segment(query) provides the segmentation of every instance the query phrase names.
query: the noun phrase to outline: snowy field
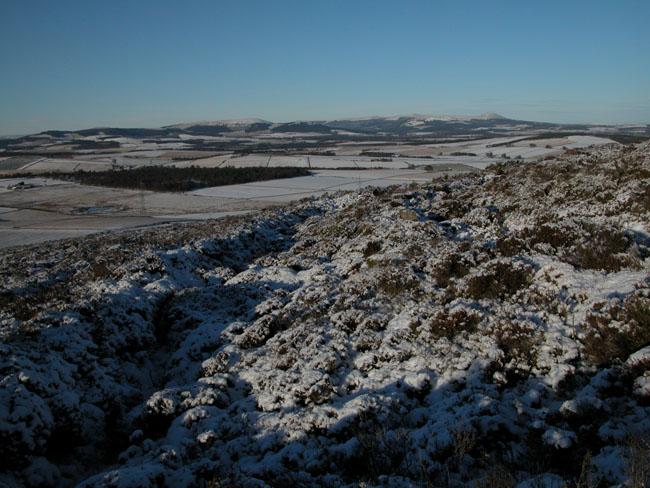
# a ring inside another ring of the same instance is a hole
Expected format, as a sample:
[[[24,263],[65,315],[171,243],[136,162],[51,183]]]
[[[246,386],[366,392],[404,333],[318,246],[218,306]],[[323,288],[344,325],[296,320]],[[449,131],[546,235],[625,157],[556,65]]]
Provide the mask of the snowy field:
[[[96,230],[70,229],[61,230],[55,228],[41,229],[11,228],[6,228],[0,225],[0,249],[30,245],[70,238],[80,237],[99,232]]]
[[[456,151],[474,153],[480,158],[486,158],[489,152],[499,159],[505,154],[509,158],[533,160],[551,154],[556,154],[562,152],[563,148],[570,149],[583,148],[592,145],[617,144],[614,140],[598,137],[577,135],[559,139],[520,140],[514,137],[507,138],[480,140],[482,141],[434,145],[429,146],[443,152],[446,157],[451,157],[447,153]],[[484,162],[468,160],[468,164],[472,164],[479,168]],[[504,146],[499,144],[510,144],[510,146]]]
[[[224,156],[217,156],[205,158],[191,160],[179,161],[174,161],[172,164],[176,167],[181,168],[185,167],[196,166],[210,168],[223,166],[225,162],[231,158],[231,155]]]
[[[218,219],[235,216],[247,215],[256,212],[253,210],[244,210],[240,211],[220,212],[194,213],[179,214],[159,215],[155,215],[152,217],[166,220],[175,219],[185,221],[199,220]]]
[[[424,171],[412,170],[349,170],[318,170],[311,176],[307,176],[294,178],[219,187],[204,188],[188,192],[189,195],[212,196],[227,198],[261,199],[277,202],[286,202],[308,197],[320,196],[328,192],[335,192],[341,190],[354,190],[369,186],[384,187],[403,184],[418,181],[429,181],[435,176],[440,176],[440,173],[428,173]]]
[[[78,237],[100,232],[114,231],[159,224],[157,220],[147,217],[103,215],[71,215],[58,212],[16,208],[10,209],[4,207],[0,214],[0,249],[10,247],[26,245],[68,238]],[[172,218],[168,220],[176,220]]]
[[[106,171],[111,170],[111,164],[106,162],[98,162],[85,160],[69,159],[56,159],[48,158],[24,166],[19,170],[23,171],[46,172],[54,172],[58,171],[63,172],[72,172],[81,170],[86,171]]]
[[[24,178],[8,178],[0,179],[0,191],[5,191],[10,192],[9,187],[23,182],[34,186],[33,190],[36,188],[62,186],[69,185],[69,183],[63,181],[46,178],[36,177],[31,177],[26,179]]]
[[[132,167],[154,165],[173,165],[179,167],[197,166],[208,167],[255,167],[294,166],[321,169],[358,168],[369,169],[405,169],[419,166],[443,164],[463,164],[482,169],[492,163],[503,160],[502,156],[532,160],[567,149],[583,148],[592,145],[611,144],[612,140],[591,136],[570,136],[563,138],[520,141],[521,137],[513,137],[421,146],[374,143],[370,145],[343,144],[330,148],[337,156],[256,154],[236,155],[231,154],[195,159],[182,159],[182,145],[157,145],[138,143],[137,139],[117,138],[125,149],[115,153],[90,154],[68,159],[45,157],[25,164],[19,170],[36,172],[51,171],[103,171],[112,169],[113,160],[118,167]],[[363,150],[397,154],[391,158],[372,157],[360,155]],[[450,156],[454,152],[464,152],[476,154],[476,156]],[[190,151],[186,153],[194,158],[200,151]],[[507,143],[511,146],[492,146]],[[426,157],[407,157],[418,155]]]
[[[226,217],[259,210],[272,203],[264,201],[236,197],[226,198],[186,195],[179,193],[160,193],[93,187],[37,177],[25,179],[0,179],[0,248],[36,243],[106,231],[114,231],[142,226],[157,225],[167,221],[184,221]],[[34,186],[23,190],[8,190],[9,187],[22,181]]]

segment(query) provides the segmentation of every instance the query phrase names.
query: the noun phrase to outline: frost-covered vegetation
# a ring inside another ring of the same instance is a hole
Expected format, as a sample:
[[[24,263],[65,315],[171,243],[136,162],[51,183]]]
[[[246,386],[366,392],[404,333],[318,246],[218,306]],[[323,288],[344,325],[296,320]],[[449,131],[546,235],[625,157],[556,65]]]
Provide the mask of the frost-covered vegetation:
[[[300,202],[250,219],[241,218],[94,236],[0,253],[0,337],[0,482],[8,485],[109,487],[184,486],[461,486],[496,487],[648,485],[650,468],[650,144],[601,147],[535,163],[510,163],[492,167],[480,174],[407,187],[373,188]]]

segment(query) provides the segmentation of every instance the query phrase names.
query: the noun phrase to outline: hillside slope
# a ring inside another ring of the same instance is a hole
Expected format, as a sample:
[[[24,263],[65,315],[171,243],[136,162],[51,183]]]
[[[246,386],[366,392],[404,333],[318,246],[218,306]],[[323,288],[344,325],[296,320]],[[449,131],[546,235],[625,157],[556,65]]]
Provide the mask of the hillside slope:
[[[0,253],[0,338],[0,484],[35,486],[137,487],[162,486],[464,486],[560,486],[586,480],[592,485],[648,482],[650,404],[650,143],[641,145],[594,148],[535,163],[512,163],[492,167],[480,174],[417,186],[368,189],[307,200],[250,219],[240,218],[102,235]]]

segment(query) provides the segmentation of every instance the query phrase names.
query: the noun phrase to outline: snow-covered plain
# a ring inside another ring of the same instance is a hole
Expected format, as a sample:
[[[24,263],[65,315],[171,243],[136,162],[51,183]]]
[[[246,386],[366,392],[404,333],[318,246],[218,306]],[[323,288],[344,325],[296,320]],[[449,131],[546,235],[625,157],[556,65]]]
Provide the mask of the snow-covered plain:
[[[236,198],[259,199],[286,202],[308,197],[321,196],[328,192],[358,189],[370,186],[385,187],[406,182],[429,181],[434,175],[421,170],[316,170],[313,175],[300,177],[217,187],[204,188],[187,192],[188,195],[207,196],[226,198]]]
[[[559,139],[541,139],[537,140],[519,137],[499,138],[447,144],[435,144],[427,146],[443,152],[443,156],[482,169],[495,158],[500,161],[504,155],[508,158],[533,160],[551,154],[555,154],[564,149],[579,149],[594,145],[617,144],[613,141],[602,137],[574,135]],[[449,156],[448,153],[455,151],[473,153],[477,155],[476,157],[458,156]],[[494,155],[486,160],[487,154]]]
[[[46,172],[55,171],[67,172],[83,170],[86,171],[107,171],[111,169],[111,165],[107,162],[99,162],[83,160],[69,159],[59,159],[47,158],[28,164],[21,168],[22,171],[28,170],[38,172]]]
[[[0,300],[0,482],[10,486],[147,487],[160,486],[456,486],[637,486],[649,481],[650,371],[650,143],[633,147],[606,146],[539,163],[508,163],[474,174],[418,185],[367,188],[294,203],[255,215],[82,238],[0,252]]]
[[[267,207],[270,203],[255,199],[237,198],[223,198],[187,195],[178,193],[144,192],[131,190],[94,187],[45,178],[31,177],[26,179],[0,179],[0,207],[6,210],[0,216],[0,248],[30,244],[106,231],[110,231],[152,225],[159,225],[164,221],[207,219],[230,215],[234,213],[258,210]],[[22,190],[12,190],[8,188],[23,181],[31,187]]]
[[[567,136],[559,139],[521,140],[526,136],[487,139],[417,146],[376,141],[360,144],[334,144],[329,150],[336,155],[285,155],[257,153],[240,155],[230,154],[200,158],[200,153],[181,143],[146,143],[134,138],[117,137],[110,139],[121,144],[120,151],[95,153],[91,150],[76,150],[76,156],[69,158],[50,158],[45,156],[24,164],[19,170],[32,172],[67,171],[105,171],[113,169],[113,164],[125,168],[154,165],[173,165],[179,167],[195,166],[212,167],[294,166],[321,169],[359,168],[370,169],[406,169],[420,166],[445,164],[463,164],[482,169],[493,162],[501,160],[504,155],[508,158],[521,158],[531,160],[560,152],[562,148],[575,149],[593,145],[609,144],[614,142],[606,138],[591,136]],[[372,157],[364,155],[363,151],[394,154],[394,157]],[[201,136],[201,139],[225,142],[232,141],[228,138]],[[463,152],[475,154],[475,156],[449,155],[454,152]],[[269,136],[285,138],[286,134],[265,134]],[[184,140],[200,136],[180,135]],[[61,150],[71,150],[72,146],[68,147],[56,146]],[[89,136],[88,140],[96,140],[98,136]],[[509,142],[510,146],[498,146]],[[263,134],[255,137],[265,138]],[[301,133],[300,138],[308,135]],[[426,157],[408,157],[418,155]]]

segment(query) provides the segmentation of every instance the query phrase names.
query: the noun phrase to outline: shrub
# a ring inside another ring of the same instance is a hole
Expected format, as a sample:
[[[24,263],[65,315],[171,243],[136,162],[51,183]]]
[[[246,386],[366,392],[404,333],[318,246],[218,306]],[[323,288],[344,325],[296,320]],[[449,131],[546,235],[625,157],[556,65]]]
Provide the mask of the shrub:
[[[614,360],[627,358],[627,356],[650,343],[650,299],[635,296],[627,299],[624,304],[615,304],[600,310],[595,309],[588,313],[583,327],[587,333],[584,339],[584,354],[590,362],[599,366],[611,364]]]
[[[0,294],[0,306],[7,312],[18,320],[25,321],[32,319],[44,310],[53,309],[57,303],[64,303],[69,297],[70,293],[68,287],[67,282],[58,282],[47,285],[43,285],[35,290],[18,295],[11,292],[6,291]]]
[[[262,317],[257,320],[251,325],[246,328],[243,333],[235,338],[234,342],[244,349],[251,349],[262,346],[269,339],[279,332],[286,329],[290,325],[286,319],[273,314],[269,314]]]
[[[476,331],[476,326],[482,319],[481,315],[477,312],[465,309],[458,309],[451,311],[446,307],[435,314],[429,321],[425,322],[424,327],[435,337],[445,337],[450,340],[460,333],[465,332],[470,333]]]
[[[598,269],[610,272],[619,270],[624,267],[638,266],[638,260],[625,253],[630,244],[628,237],[621,231],[615,228],[610,227],[602,228],[587,226],[588,238],[588,242],[584,242],[578,245],[576,253],[571,262],[583,269]]]
[[[471,263],[465,257],[458,253],[452,253],[437,261],[433,266],[432,275],[438,285],[442,287],[446,287],[449,286],[450,280],[453,278],[465,276],[471,268]]]
[[[497,243],[497,249],[505,256],[512,256],[518,254],[527,249],[536,249],[548,252],[547,246],[551,246],[557,252],[562,255],[565,261],[582,269],[597,269],[607,271],[617,271],[625,267],[638,267],[639,263],[638,259],[627,253],[632,243],[631,239],[622,231],[616,227],[598,225],[591,222],[579,221],[561,225],[549,222],[545,222],[527,228],[514,235],[498,238]]]
[[[100,261],[96,260],[90,265],[88,269],[89,277],[90,281],[96,281],[109,279],[113,277],[113,272],[108,265],[107,261]]]
[[[368,257],[377,253],[381,250],[382,246],[381,242],[377,241],[370,241],[372,242],[368,242],[364,250],[363,254],[364,258],[368,258]]]
[[[476,488],[515,488],[515,479],[507,469],[499,465],[495,466],[491,466],[485,475],[481,479],[476,481]]]
[[[466,287],[466,292],[468,296],[476,300],[485,298],[492,299],[502,299],[513,294],[530,283],[532,272],[532,267],[519,262],[497,261],[488,265],[482,273],[472,276],[467,280]]]
[[[518,233],[519,237],[524,239],[528,247],[533,248],[540,244],[548,244],[557,250],[569,247],[579,238],[574,225],[570,227],[558,225],[554,223],[545,222],[541,222],[536,225],[527,228]]]
[[[446,198],[440,202],[440,206],[436,211],[445,217],[445,220],[450,220],[456,218],[461,218],[472,209],[472,205],[471,201],[467,200],[462,200],[450,198]]]
[[[353,430],[357,443],[354,459],[349,468],[349,476],[373,480],[377,479],[380,475],[399,472],[409,452],[409,440],[408,433],[405,429],[388,430],[384,426],[374,421],[361,421]]]
[[[502,256],[507,257],[511,257],[522,254],[528,247],[523,239],[517,236],[513,235],[509,235],[497,238],[496,243],[496,249]]]
[[[401,272],[395,269],[387,269],[379,275],[378,284],[378,288],[388,295],[393,296],[399,295],[406,291],[411,290],[417,287],[418,283],[415,279],[410,278],[406,276]]]
[[[507,367],[508,371],[516,377],[524,377],[529,375],[532,368],[536,365],[538,348],[542,341],[542,334],[538,327],[533,323],[522,321],[507,321],[499,321],[493,328],[493,332],[498,344],[504,355],[504,362]]]

